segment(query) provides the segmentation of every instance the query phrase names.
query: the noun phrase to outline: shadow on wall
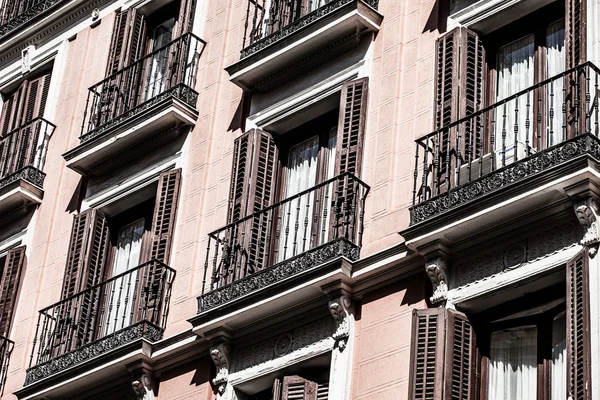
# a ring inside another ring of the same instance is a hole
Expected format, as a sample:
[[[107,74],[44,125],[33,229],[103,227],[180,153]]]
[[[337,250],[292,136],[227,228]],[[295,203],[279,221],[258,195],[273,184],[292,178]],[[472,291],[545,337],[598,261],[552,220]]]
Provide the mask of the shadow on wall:
[[[446,32],[447,28],[447,18],[449,14],[450,6],[450,0],[436,0],[424,28],[423,33],[437,31],[441,34]]]

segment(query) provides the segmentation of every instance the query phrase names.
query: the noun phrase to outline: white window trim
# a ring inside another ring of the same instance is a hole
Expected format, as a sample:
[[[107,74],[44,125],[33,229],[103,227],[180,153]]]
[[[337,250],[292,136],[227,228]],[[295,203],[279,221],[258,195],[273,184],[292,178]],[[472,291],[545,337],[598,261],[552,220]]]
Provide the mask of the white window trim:
[[[85,198],[82,202],[81,209],[82,212],[91,208],[100,208],[104,207],[133,194],[138,191],[148,186],[157,182],[161,173],[176,168],[180,167],[181,161],[181,153],[179,153],[147,168],[141,172],[126,180]]]
[[[8,251],[19,246],[23,245],[26,241],[28,230],[24,228],[24,230],[6,239],[0,243],[0,258],[7,256]]]

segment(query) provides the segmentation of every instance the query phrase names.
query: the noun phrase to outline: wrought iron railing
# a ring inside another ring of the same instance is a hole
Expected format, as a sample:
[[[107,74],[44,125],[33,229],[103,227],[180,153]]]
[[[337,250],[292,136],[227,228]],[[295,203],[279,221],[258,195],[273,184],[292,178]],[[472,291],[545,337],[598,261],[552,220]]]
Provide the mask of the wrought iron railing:
[[[47,11],[61,3],[66,3],[68,0],[3,0],[2,4],[0,7],[0,37],[4,36],[13,31]]]
[[[40,311],[30,359],[30,367],[27,372],[26,385],[138,339],[145,338],[154,341],[160,339],[165,328],[175,271],[158,260],[152,260],[135,268],[111,278],[63,300]]]
[[[330,14],[348,4],[360,1],[376,9],[380,0],[248,0],[243,44],[241,52],[241,59],[249,56],[275,42],[284,38],[306,26]]]
[[[179,99],[195,109],[198,95],[193,89],[195,85],[199,56],[206,43],[191,33],[187,33],[160,48],[155,50],[89,88],[82,126],[80,139],[82,143],[97,137],[108,129],[131,118],[166,99],[173,97]]]
[[[37,186],[42,187],[43,182],[45,175],[41,171],[44,166],[49,141],[56,126],[44,119],[39,117],[25,123],[0,139],[0,189],[17,179],[22,178]]]
[[[591,63],[585,63],[534,85],[437,130],[417,140],[414,176],[413,203],[411,210],[411,224],[415,224],[502,187],[555,165],[557,149],[570,149],[577,143],[573,139],[585,134],[598,137],[600,121],[598,103],[600,70]]]
[[[328,260],[342,255],[355,260],[362,244],[365,200],[371,188],[351,173],[344,173],[239,220],[209,234],[202,292],[199,308],[203,311],[246,293],[303,271]]]
[[[0,335],[0,395],[3,395],[4,386],[7,374],[8,366],[10,360],[10,356],[14,347],[14,342]]]

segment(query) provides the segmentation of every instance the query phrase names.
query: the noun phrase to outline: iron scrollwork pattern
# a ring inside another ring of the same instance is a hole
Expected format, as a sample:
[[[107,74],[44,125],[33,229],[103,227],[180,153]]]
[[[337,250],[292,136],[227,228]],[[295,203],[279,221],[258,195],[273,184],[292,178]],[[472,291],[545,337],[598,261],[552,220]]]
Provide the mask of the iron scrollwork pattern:
[[[142,321],[138,323],[121,330],[112,335],[108,336],[58,357],[56,357],[45,363],[36,365],[27,370],[25,385],[29,385],[40,380],[92,359],[93,358],[109,352],[122,346],[143,338],[151,342],[155,342],[162,339],[164,330],[146,321]]]
[[[584,154],[588,154],[598,158],[600,154],[600,139],[590,134],[584,134],[555,146],[543,152],[537,153],[529,157],[515,162],[505,167],[492,172],[481,178],[443,194],[418,204],[411,208],[411,225],[417,224],[437,216],[447,211],[507,187],[512,184],[522,181],[550,168],[560,165]]]
[[[292,22],[275,32],[249,45],[241,50],[241,57],[242,59],[252,55],[265,48],[285,38],[316,21],[330,14],[348,4],[359,0],[334,0],[299,19]],[[379,0],[360,0],[363,2],[375,9],[377,9],[379,4]],[[252,18],[249,14],[246,18]]]
[[[12,183],[21,179],[30,183],[42,189],[46,174],[38,169],[32,166],[28,166],[0,180],[0,189],[4,188]]]
[[[0,37],[3,37],[24,25],[28,22],[61,3],[66,3],[66,0],[46,0],[36,2],[31,6],[27,8],[17,15],[12,15],[11,11],[7,9],[8,5],[3,6],[0,12],[2,19],[0,27]]]
[[[347,258],[352,261],[358,260],[360,248],[356,245],[344,239],[338,239],[289,259],[236,281],[230,284],[211,291],[203,295],[198,298],[199,306],[198,314],[209,310],[249,294],[260,290],[289,278],[295,276],[326,262],[342,256]]]

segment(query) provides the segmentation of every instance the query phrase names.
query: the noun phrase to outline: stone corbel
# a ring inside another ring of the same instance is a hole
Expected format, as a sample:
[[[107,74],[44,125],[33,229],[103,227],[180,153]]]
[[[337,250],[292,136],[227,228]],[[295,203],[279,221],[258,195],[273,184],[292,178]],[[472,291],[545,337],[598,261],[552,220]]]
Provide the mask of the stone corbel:
[[[350,317],[353,313],[353,305],[350,298],[347,294],[343,294],[336,297],[329,301],[329,309],[336,323],[336,330],[333,335],[335,342],[335,346],[342,352],[346,347],[348,339],[350,335]]]
[[[150,375],[145,373],[137,377],[132,380],[132,387],[137,400],[154,400],[155,396],[154,394],[154,390],[156,386],[156,380]]]
[[[600,230],[598,218],[600,208],[597,202],[589,196],[587,198],[577,201],[574,206],[576,215],[585,232],[580,244],[588,248],[590,257],[594,257],[596,255],[600,241]]]
[[[212,382],[217,388],[219,394],[224,395],[228,380],[229,370],[229,365],[230,343],[227,341],[219,341],[219,342],[211,345],[210,354],[217,371],[216,375]]]
[[[433,294],[430,299],[433,304],[447,300],[448,287],[447,270],[447,262],[445,257],[441,256],[437,256],[426,261],[426,271],[432,283],[433,289]]]

